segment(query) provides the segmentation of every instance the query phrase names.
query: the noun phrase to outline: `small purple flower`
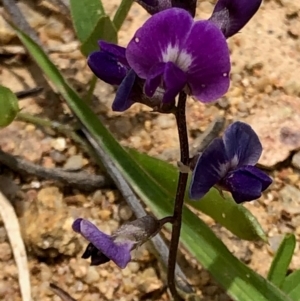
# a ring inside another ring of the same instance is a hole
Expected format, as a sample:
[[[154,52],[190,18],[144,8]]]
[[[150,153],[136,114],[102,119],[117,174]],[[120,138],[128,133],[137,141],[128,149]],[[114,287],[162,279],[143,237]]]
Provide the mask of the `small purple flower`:
[[[258,161],[262,152],[262,146],[257,135],[248,124],[240,122],[235,122],[227,128],[222,138],[215,138],[212,142],[204,151],[200,156],[193,171],[189,194],[192,199],[200,199],[215,185],[223,190],[230,191],[236,203],[240,203],[253,200],[259,198],[262,192],[267,189],[272,182],[271,178],[259,169],[254,166]]]
[[[101,231],[93,224],[87,220],[80,218],[74,221],[73,226],[73,230],[81,235],[90,242],[82,257],[85,258],[91,257],[91,265],[99,265],[107,262],[111,260],[121,268],[125,268],[131,259],[131,251],[144,243],[153,236],[157,234],[161,227],[161,223],[153,217],[147,215],[143,217],[123,225],[114,233],[111,236],[106,234]]]
[[[230,37],[238,32],[242,28],[244,27],[257,11],[261,4],[263,0],[219,0],[216,4],[212,15],[209,20],[215,23],[222,31],[226,38]]]
[[[135,34],[132,40],[130,41],[126,50],[126,57],[128,62],[131,67],[140,78],[145,79],[144,91],[147,96],[152,97],[159,87],[163,87],[165,91],[163,101],[167,103],[173,101],[179,92],[184,89],[197,99],[205,102],[209,102],[217,99],[227,92],[229,85],[229,79],[230,63],[229,52],[225,37],[221,31],[213,22],[207,21],[197,21],[196,23],[188,12],[179,8],[171,8],[158,13],[154,15],[144,23],[144,24]]]

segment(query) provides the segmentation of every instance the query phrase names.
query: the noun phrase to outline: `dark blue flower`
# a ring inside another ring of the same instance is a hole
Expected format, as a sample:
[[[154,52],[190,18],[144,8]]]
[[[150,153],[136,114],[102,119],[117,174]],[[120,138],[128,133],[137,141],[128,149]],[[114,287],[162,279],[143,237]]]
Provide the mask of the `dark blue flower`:
[[[158,220],[148,215],[123,225],[114,233],[111,236],[106,234],[101,231],[93,224],[87,220],[80,218],[74,221],[73,226],[73,230],[81,235],[90,242],[82,257],[87,258],[91,257],[91,265],[99,265],[107,262],[111,260],[117,264],[121,268],[125,268],[131,259],[131,251],[144,243],[158,232],[162,226],[159,220]]]
[[[216,138],[204,151],[200,156],[193,171],[189,194],[192,199],[200,199],[215,185],[219,188],[230,192],[237,203],[254,200],[260,197],[262,192],[267,189],[272,182],[271,178],[259,169],[254,166],[258,161],[262,152],[262,146],[257,135],[250,126],[245,123],[239,122],[235,122],[227,128],[222,138]]]

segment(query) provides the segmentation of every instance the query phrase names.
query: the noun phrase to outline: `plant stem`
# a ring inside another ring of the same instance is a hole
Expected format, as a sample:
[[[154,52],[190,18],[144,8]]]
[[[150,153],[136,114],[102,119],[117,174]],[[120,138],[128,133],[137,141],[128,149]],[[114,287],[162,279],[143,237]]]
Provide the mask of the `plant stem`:
[[[176,288],[175,281],[175,268],[176,264],[177,252],[179,241],[182,219],[182,211],[184,199],[188,176],[188,174],[180,172],[178,182],[173,215],[173,220],[172,233],[169,251],[168,270],[168,285],[172,295],[175,301],[181,301],[183,300],[178,293]],[[178,131],[180,147],[180,161],[185,165],[187,165],[189,160],[189,151],[187,131],[186,124],[185,107],[186,103],[186,92],[180,92],[179,97],[177,109],[175,114],[176,118]]]
[[[133,0],[122,0],[121,4],[120,4],[118,9],[113,19],[113,22],[117,31],[119,31],[126,18],[131,7],[133,2]]]
[[[87,103],[91,103],[92,101],[93,94],[95,89],[98,78],[94,75],[93,75],[92,79],[91,79],[89,84],[89,88],[86,95],[86,101]]]

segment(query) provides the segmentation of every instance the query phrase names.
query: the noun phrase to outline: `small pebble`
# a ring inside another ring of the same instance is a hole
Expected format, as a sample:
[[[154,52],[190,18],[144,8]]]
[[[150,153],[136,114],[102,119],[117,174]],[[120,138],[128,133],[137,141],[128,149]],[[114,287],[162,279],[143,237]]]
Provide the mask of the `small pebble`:
[[[61,152],[65,150],[67,145],[66,140],[65,138],[59,137],[59,138],[52,140],[51,143],[52,148],[56,150]]]
[[[119,208],[119,215],[122,220],[126,221],[130,219],[133,215],[133,213],[131,209],[128,205],[124,205]]]
[[[291,164],[294,165],[292,166],[300,170],[300,151],[299,151],[293,155]]]
[[[75,155],[70,157],[69,157],[63,167],[66,170],[70,171],[74,171],[82,169],[84,164],[83,159],[84,158],[80,155]]]
[[[87,284],[91,284],[96,282],[100,280],[100,277],[98,272],[96,268],[97,267],[91,266],[90,266],[87,271],[87,273],[84,279],[84,280]]]
[[[5,262],[6,261],[10,260],[12,257],[12,253],[11,246],[6,242],[0,244],[0,260]]]

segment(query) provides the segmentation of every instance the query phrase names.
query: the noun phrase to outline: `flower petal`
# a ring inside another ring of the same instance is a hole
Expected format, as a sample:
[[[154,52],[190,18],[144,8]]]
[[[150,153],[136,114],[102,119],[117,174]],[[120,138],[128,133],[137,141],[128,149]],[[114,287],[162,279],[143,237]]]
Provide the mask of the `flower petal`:
[[[152,15],[168,8],[171,8],[172,6],[172,1],[170,0],[134,0],[143,7],[148,13]]]
[[[91,54],[88,58],[87,62],[90,68],[96,76],[105,82],[109,84],[115,85],[119,85],[122,81],[126,75],[128,68],[124,66],[119,62],[117,58],[106,52],[98,51]]]
[[[110,261],[111,260],[100,251],[91,243],[89,243],[85,251],[81,257],[85,259],[89,259],[87,258],[91,257],[91,265],[94,266],[100,265],[106,263]]]
[[[189,38],[184,48],[185,52],[191,55],[192,61],[187,71],[188,83],[191,89],[191,94],[199,100],[206,102],[214,101],[226,93],[229,87],[230,81],[229,79],[230,65],[229,51],[226,40],[218,27],[210,21],[197,21],[194,25],[190,33]]]
[[[129,43],[126,50],[126,57],[130,66],[133,68],[139,77],[146,79],[151,68],[158,63],[163,62],[172,61],[172,57],[175,61],[179,51],[184,46],[186,39],[194,21],[190,14],[185,10],[177,8],[170,8],[154,15],[146,21],[142,27],[136,32],[133,38]]]
[[[154,94],[156,90],[161,83],[162,79],[162,76],[165,70],[166,64],[164,63],[158,63],[151,68],[145,83],[145,88],[144,86],[145,93],[148,97],[152,97]]]
[[[112,43],[107,42],[103,40],[99,40],[98,43],[99,46],[101,51],[104,52],[105,52],[113,56],[122,64],[128,67],[129,67],[126,57],[126,48],[120,46]]]
[[[223,32],[224,36],[227,38],[237,33],[240,29],[244,27],[256,12],[260,6],[263,0],[219,0],[216,4],[212,15],[210,21],[214,22]]]
[[[122,112],[126,110],[131,107],[131,106],[134,102],[133,101],[130,97],[132,92],[132,89],[136,79],[136,75],[134,71],[131,69],[125,77],[119,86],[114,100],[112,105],[112,109],[113,111]]]
[[[125,268],[128,263],[131,259],[131,255],[130,253],[132,246],[131,242],[124,242],[121,244],[116,244],[112,238],[108,235],[102,232],[93,224],[87,220],[81,219],[76,219],[73,224],[73,230],[79,233],[86,239],[92,243],[97,249],[107,257],[113,261],[121,268]]]
[[[163,102],[167,103],[168,102],[172,102],[180,91],[183,89],[186,84],[187,80],[186,74],[172,62],[168,62],[165,67],[164,78],[164,83],[165,91],[166,91],[163,98]]]
[[[242,203],[242,202],[255,200],[261,196],[261,192],[265,190],[272,182],[271,178],[263,172],[257,168],[253,166],[246,166],[238,169],[232,172],[228,173],[228,175],[222,180],[221,187],[231,192],[234,199],[237,203]]]
[[[210,144],[204,151],[199,158],[193,171],[191,185],[190,184],[189,194],[191,199],[199,199],[205,195],[210,189],[212,187],[220,181],[222,177],[226,175],[227,169],[227,164],[228,160],[226,156],[225,147],[223,141],[219,138],[215,138]]]
[[[258,161],[261,155],[262,151],[262,146],[257,135],[252,128],[248,124],[241,122],[235,122],[230,125],[226,130],[223,136],[223,140],[225,145],[226,151],[228,157],[231,162],[231,167],[236,168],[245,165],[255,165]]]

